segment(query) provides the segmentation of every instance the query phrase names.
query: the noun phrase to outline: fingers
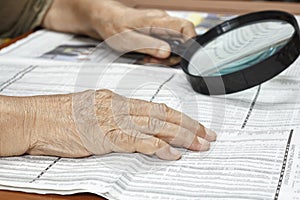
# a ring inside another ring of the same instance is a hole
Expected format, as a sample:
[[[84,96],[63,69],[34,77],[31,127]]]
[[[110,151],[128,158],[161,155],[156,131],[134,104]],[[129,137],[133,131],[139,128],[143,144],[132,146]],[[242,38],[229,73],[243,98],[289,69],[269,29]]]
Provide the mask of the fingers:
[[[141,30],[143,33],[151,35],[151,34],[164,36],[179,37],[187,39],[191,38],[195,36],[196,36],[195,28],[192,22],[186,20],[181,18],[173,17],[169,16],[165,11],[157,10],[137,10],[135,15],[137,16],[131,22],[133,26],[132,28],[142,28]]]
[[[159,58],[166,58],[170,56],[170,47],[168,43],[158,38],[175,39],[183,42],[188,39],[196,35],[194,25],[188,21],[180,18],[170,17],[166,12],[159,10],[149,10],[127,9],[124,10],[122,15],[117,15],[106,20],[96,20],[94,26],[97,33],[92,32],[88,34],[96,38],[101,36],[109,46],[118,51],[125,52],[134,51],[147,54]]]
[[[135,51],[138,52],[143,53],[159,58],[166,58],[170,56],[170,51],[171,51],[170,47],[168,43],[162,40],[140,33],[130,30],[132,31],[126,31],[119,34],[106,40],[106,43],[110,46],[116,50],[123,52]]]
[[[206,140],[199,137],[189,130],[172,123],[167,122],[159,120],[159,119],[142,116],[128,116],[130,117],[125,117],[120,121],[118,123],[118,127],[122,130],[127,130],[131,131],[136,130],[140,131],[140,132],[152,135],[161,139],[172,145],[185,148],[196,151],[205,151],[209,149],[210,143]]]
[[[104,135],[101,146],[105,149],[105,152],[109,152],[109,150],[117,152],[138,152],[150,155],[156,155],[162,159],[175,160],[180,158],[181,154],[170,146],[171,145],[187,148],[188,149],[198,151],[204,151],[210,149],[210,143],[208,142],[216,139],[216,134],[186,115],[179,112],[168,107],[164,104],[153,103],[141,100],[129,99],[116,94],[110,91],[101,90],[97,92],[96,98],[104,100],[104,102],[96,102],[99,107],[96,111],[98,122]],[[105,99],[108,100],[105,104]]]
[[[137,152],[142,153],[148,155],[155,155],[159,158],[166,160],[177,160],[181,158],[181,153],[177,150],[164,141],[158,138],[152,136],[146,135],[136,131],[135,132],[127,133],[123,132],[120,130],[116,130],[107,134],[107,139],[111,142],[112,146],[112,151],[117,152]]]
[[[209,141],[215,141],[216,139],[216,133],[213,131],[206,128],[201,124],[197,121],[192,119],[188,116],[180,112],[166,106],[165,104],[153,103],[141,100],[133,99],[131,99],[129,103],[130,111],[130,115],[140,116],[144,116],[158,119],[164,122],[167,122],[175,124],[189,130],[190,131],[198,136],[203,138]]]
[[[167,36],[167,38],[183,38],[185,42],[188,39],[196,36],[195,28],[193,24],[190,22],[180,18],[177,18],[168,16],[158,20],[155,19],[148,23],[151,28],[147,29],[140,29],[143,30],[148,30],[148,34],[152,35]]]

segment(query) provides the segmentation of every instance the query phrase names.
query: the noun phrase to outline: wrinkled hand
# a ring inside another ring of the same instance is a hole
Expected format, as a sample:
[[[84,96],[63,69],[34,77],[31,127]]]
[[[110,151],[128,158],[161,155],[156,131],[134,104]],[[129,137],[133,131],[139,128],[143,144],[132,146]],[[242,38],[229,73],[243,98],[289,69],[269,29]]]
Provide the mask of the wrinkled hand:
[[[194,25],[190,22],[186,20],[169,16],[166,12],[159,10],[145,10],[130,8],[116,1],[108,0],[54,0],[53,4],[44,19],[43,26],[50,29],[59,31],[85,34],[98,39],[103,39],[113,48],[122,52],[135,51],[148,54],[160,58],[167,58],[170,54],[170,48],[169,44],[162,40],[152,37],[154,35],[167,38],[178,38],[184,41],[196,35]]]
[[[183,147],[195,151],[204,151],[209,149],[210,145],[209,141],[214,141],[216,138],[216,134],[203,126],[196,121],[183,114],[168,107],[164,104],[152,103],[145,101],[134,99],[130,99],[116,94],[108,90],[90,91],[92,90],[74,94],[49,96],[30,97],[30,102],[35,102],[33,108],[39,109],[31,113],[35,113],[33,126],[28,126],[24,133],[31,135],[30,143],[27,153],[35,155],[52,155],[66,157],[80,157],[92,155],[101,155],[113,152],[138,152],[149,155],[155,155],[161,159],[172,160],[180,159],[181,155],[180,152],[171,146]]]

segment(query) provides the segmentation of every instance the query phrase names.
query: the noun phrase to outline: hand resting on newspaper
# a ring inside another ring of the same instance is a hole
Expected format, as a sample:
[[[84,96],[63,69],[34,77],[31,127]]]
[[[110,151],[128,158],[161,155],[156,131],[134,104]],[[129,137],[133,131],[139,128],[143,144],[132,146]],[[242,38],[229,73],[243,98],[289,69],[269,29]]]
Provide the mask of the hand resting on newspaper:
[[[91,155],[101,155],[113,152],[138,152],[149,155],[155,155],[161,159],[174,160],[181,158],[181,153],[172,146],[182,147],[196,151],[204,151],[209,149],[211,141],[216,139],[215,133],[184,114],[174,110],[163,104],[154,103],[123,97],[107,90],[99,90],[97,91],[87,91],[80,93],[48,96],[16,97],[0,96],[0,156],[13,156],[26,154],[39,155],[49,155],[65,157],[83,157]],[[156,10],[139,10],[127,7],[117,1],[105,0],[54,0],[44,17],[41,26],[51,30],[87,35],[99,39],[107,40],[109,45],[113,48],[120,51],[129,51],[134,50],[160,58],[167,58],[170,54],[170,46],[164,41],[151,36],[158,35],[173,37],[181,37],[185,39],[192,37],[196,34],[192,23],[185,20],[168,16],[164,11]],[[121,32],[125,33],[117,40],[108,40]]]
[[[8,156],[21,155],[26,153],[33,155],[49,155],[65,157],[83,157],[91,155],[101,155],[113,152],[125,152],[127,153],[138,152],[149,155],[155,155],[161,159],[170,160],[176,160],[181,157],[181,153],[171,146],[183,147],[195,151],[204,151],[209,149],[211,141],[215,141],[216,137],[215,133],[184,114],[168,107],[164,104],[152,103],[141,100],[127,98],[116,94],[108,90],[99,90],[97,91],[89,90],[84,92],[72,94],[45,96],[23,97],[14,97],[0,96],[0,105],[1,115],[0,124],[1,130],[0,139],[0,156]]]

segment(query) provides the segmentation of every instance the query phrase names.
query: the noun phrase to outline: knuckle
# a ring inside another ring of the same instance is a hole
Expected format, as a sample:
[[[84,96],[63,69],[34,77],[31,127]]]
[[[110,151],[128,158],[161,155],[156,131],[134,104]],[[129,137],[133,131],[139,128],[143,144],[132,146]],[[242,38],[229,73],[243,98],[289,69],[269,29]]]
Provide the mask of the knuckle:
[[[149,115],[156,117],[154,116],[160,116],[159,118],[162,120],[166,121],[167,120],[167,116],[169,111],[169,107],[166,104],[162,103],[155,103],[152,108],[153,108],[152,111],[153,112]]]
[[[188,132],[183,131],[180,129],[178,129],[178,130],[174,132],[170,138],[170,143],[173,144],[181,146],[183,146],[183,144],[184,144],[187,139],[188,141],[188,136],[189,136]]]
[[[169,111],[169,107],[164,103],[159,103],[159,105],[158,105],[161,111],[165,112],[165,113]]]
[[[182,25],[183,27],[192,28],[194,27],[194,24],[192,22],[185,20],[182,22]]]
[[[137,141],[135,141],[135,137],[130,134],[127,134],[123,132],[120,130],[113,130],[109,132],[106,135],[107,140],[110,142],[108,145],[111,145],[113,150],[115,151],[122,152],[129,152],[127,153],[135,152],[135,148],[133,144]]]
[[[152,9],[147,11],[147,15],[150,17],[163,17],[168,15],[167,12],[166,12],[162,10],[156,9]]]
[[[152,144],[154,149],[157,149],[155,150],[162,148],[164,146],[164,142],[160,139],[159,138],[155,138],[155,139]]]
[[[113,130],[115,129],[111,130],[105,133],[104,137],[105,141],[109,141],[110,143],[115,144],[118,142],[119,135],[123,134],[118,130]]]
[[[100,89],[102,90],[97,90],[96,92],[96,96],[97,100],[99,98],[111,98],[112,97],[114,93],[111,91],[107,89]]]
[[[148,127],[150,132],[151,132],[155,134],[160,133],[165,125],[165,122],[161,120],[155,118],[151,118],[149,121]]]
[[[134,127],[132,126],[134,125],[130,117],[128,116],[126,116],[122,114],[120,115],[115,114],[114,115],[113,114],[114,120],[118,128],[123,131],[129,130],[133,130]]]
[[[197,136],[191,133],[187,133],[187,135],[183,141],[182,144],[183,147],[188,148],[192,145],[195,140],[196,142]]]
[[[205,135],[206,134],[205,131],[205,127],[199,123],[197,122],[195,122],[197,128],[196,129],[196,134],[199,135]]]

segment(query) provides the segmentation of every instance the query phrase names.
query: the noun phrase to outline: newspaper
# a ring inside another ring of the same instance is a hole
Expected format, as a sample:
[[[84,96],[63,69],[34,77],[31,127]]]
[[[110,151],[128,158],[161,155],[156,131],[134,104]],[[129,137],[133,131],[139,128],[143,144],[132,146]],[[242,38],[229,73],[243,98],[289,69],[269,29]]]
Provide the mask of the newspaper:
[[[119,94],[132,98],[137,98],[155,102],[162,102],[192,117],[218,133],[218,139],[208,152],[194,152],[179,148],[183,155],[182,159],[175,161],[164,161],[157,158],[136,153],[132,154],[114,153],[102,156],[94,156],[78,159],[29,155],[0,158],[0,189],[45,194],[69,194],[89,192],[111,199],[220,199],[283,199],[300,200],[300,63],[299,59],[287,70],[275,78],[259,86],[234,94],[223,96],[207,96],[198,94],[193,91],[183,72],[179,69],[134,65],[129,62],[117,62],[107,65],[102,62],[110,53],[103,55],[94,51],[88,52],[90,47],[97,45],[97,41],[71,35],[44,31],[39,31],[0,52],[0,94],[18,96],[71,93],[91,89],[109,89]],[[81,45],[87,48],[72,59],[63,58],[65,52],[56,54],[55,59],[49,59],[52,51],[64,45]],[[93,54],[95,60],[85,60],[92,58],[83,56]]]
[[[218,198],[239,199],[273,199],[278,197],[292,199],[300,199],[300,167],[300,155],[299,102],[300,76],[289,76],[289,71],[266,84],[243,92],[223,97],[209,97],[194,93],[181,70],[173,69],[122,64],[112,64],[108,69],[98,64],[51,63],[25,59],[15,60],[1,58],[0,63],[1,75],[1,86],[0,90],[2,95],[32,95],[68,93],[92,88],[89,84],[83,85],[77,85],[80,78],[100,72],[102,77],[93,88],[106,88],[129,97],[167,103],[167,105],[182,111],[218,132],[218,141],[213,144],[209,152],[201,153],[180,149],[183,153],[183,158],[178,161],[163,161],[156,158],[138,154],[123,154],[115,153],[102,156],[93,156],[81,159],[29,156],[0,158],[0,189],[40,193],[71,194],[81,192],[89,192],[114,199],[214,199]],[[287,91],[286,84],[287,80],[293,85]],[[296,70],[296,65],[289,70]],[[140,87],[132,87],[136,83]],[[276,93],[272,90],[277,87]],[[141,85],[142,81],[147,84]]]

